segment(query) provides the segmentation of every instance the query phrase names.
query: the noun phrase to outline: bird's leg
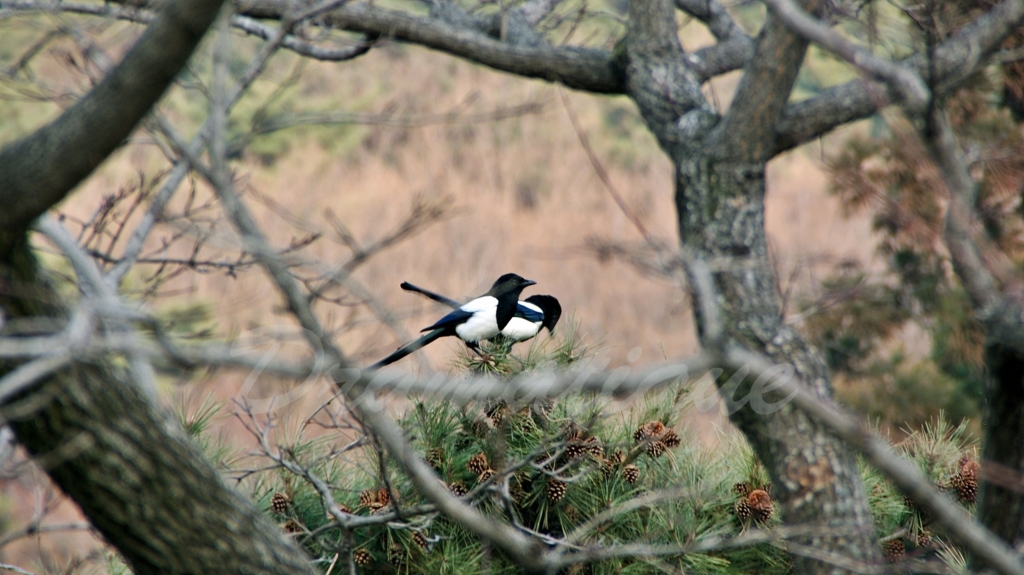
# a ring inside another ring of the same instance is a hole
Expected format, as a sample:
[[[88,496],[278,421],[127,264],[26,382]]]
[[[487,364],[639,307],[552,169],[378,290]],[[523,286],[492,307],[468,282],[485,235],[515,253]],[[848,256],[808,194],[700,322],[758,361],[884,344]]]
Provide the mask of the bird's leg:
[[[480,347],[479,342],[468,342],[467,340],[466,345],[472,350],[480,357],[483,362],[493,365],[493,359],[491,355],[483,351]]]

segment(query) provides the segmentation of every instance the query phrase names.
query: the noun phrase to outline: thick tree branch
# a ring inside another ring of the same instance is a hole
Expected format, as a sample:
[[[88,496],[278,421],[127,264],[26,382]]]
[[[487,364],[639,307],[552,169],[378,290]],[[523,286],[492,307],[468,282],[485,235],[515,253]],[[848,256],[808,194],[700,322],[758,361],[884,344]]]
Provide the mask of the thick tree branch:
[[[684,61],[685,54],[678,40],[674,8],[669,0],[630,0],[625,46],[626,66],[626,92],[636,103],[648,127],[658,139],[661,147],[671,155],[674,150],[693,144],[716,119],[700,90],[701,77]]]
[[[684,58],[688,66],[699,75],[701,83],[716,76],[742,68],[750,58],[753,53],[754,47],[753,39],[745,35],[736,35],[726,40],[685,55]]]
[[[778,126],[773,156],[820,136],[841,125],[866,117],[891,104],[893,100],[883,84],[866,79],[854,81],[825,90],[817,96],[791,105],[785,110]],[[1005,0],[1000,4],[936,48],[934,64],[935,78],[934,86],[935,98],[947,95],[984,62],[987,56],[996,50],[1005,37],[1024,22],[1024,0]],[[919,54],[897,63],[923,76],[929,71],[926,56]]]
[[[0,151],[0,202],[5,208],[0,214],[0,250],[5,250],[19,239],[31,221],[61,200],[119,146],[172,82],[213,20],[221,4],[221,0],[191,0],[168,3],[121,63],[104,78],[102,82],[53,122]]]
[[[711,136],[712,146],[717,149],[716,156],[746,162],[761,162],[771,157],[776,127],[788,100],[805,54],[808,43],[805,39],[793,32],[779,19],[769,15],[756,41],[753,58],[745,66],[742,79],[728,111]]]
[[[470,28],[453,25],[438,17],[423,17],[362,3],[353,3],[324,14],[321,20],[329,27],[415,43],[473,61],[501,71],[561,83],[571,88],[599,93],[623,93],[625,89],[623,68],[609,51],[590,48],[566,47],[552,47],[548,45],[519,45],[506,42]],[[256,18],[279,19],[286,13],[291,3],[286,0],[246,0],[238,7],[242,14]]]

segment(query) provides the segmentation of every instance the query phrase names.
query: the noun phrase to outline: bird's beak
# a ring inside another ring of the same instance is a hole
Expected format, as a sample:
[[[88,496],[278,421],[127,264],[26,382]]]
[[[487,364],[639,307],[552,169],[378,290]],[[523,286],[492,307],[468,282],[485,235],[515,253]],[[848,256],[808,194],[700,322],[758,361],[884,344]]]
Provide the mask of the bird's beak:
[[[536,285],[536,282],[532,280],[525,280],[522,284],[523,287],[529,286]]]

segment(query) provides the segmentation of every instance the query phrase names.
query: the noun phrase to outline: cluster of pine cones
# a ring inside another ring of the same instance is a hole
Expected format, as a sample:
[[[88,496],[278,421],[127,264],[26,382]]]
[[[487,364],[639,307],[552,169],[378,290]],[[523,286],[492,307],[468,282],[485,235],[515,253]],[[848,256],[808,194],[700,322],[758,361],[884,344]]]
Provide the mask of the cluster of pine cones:
[[[360,493],[359,500],[360,507],[364,507],[369,509],[371,513],[382,513],[390,503],[392,498],[389,490],[385,488],[379,489],[368,489],[364,490]]]
[[[774,516],[773,500],[771,496],[771,485],[766,485],[762,488],[753,488],[751,484],[745,482],[734,484],[733,491],[740,497],[734,505],[734,511],[738,518],[744,521],[752,518],[759,523],[766,523]]]
[[[604,449],[601,445],[600,440],[595,436],[590,435],[584,431],[573,426],[566,431],[566,446],[563,454],[558,461],[559,467],[590,457],[603,464],[604,458]],[[563,481],[553,477],[548,477],[546,487],[546,492],[548,499],[551,503],[556,503],[566,496],[567,484]],[[545,466],[550,468],[551,464]]]
[[[663,454],[667,449],[676,447],[681,444],[681,440],[672,428],[668,428],[660,421],[650,421],[637,428],[633,435],[635,442],[640,443],[647,442],[646,451],[650,457],[656,458]]]

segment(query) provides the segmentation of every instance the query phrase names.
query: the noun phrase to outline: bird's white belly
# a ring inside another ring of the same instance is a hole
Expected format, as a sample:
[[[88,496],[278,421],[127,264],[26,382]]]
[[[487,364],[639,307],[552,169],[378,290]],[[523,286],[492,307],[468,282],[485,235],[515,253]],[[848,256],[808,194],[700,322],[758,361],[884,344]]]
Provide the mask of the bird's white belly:
[[[477,342],[494,337],[499,333],[496,318],[496,306],[490,309],[477,311],[466,321],[455,328],[456,334],[463,340],[469,342]]]
[[[519,341],[525,340],[536,336],[540,329],[541,322],[534,322],[518,317],[513,317],[501,332],[506,337]]]

